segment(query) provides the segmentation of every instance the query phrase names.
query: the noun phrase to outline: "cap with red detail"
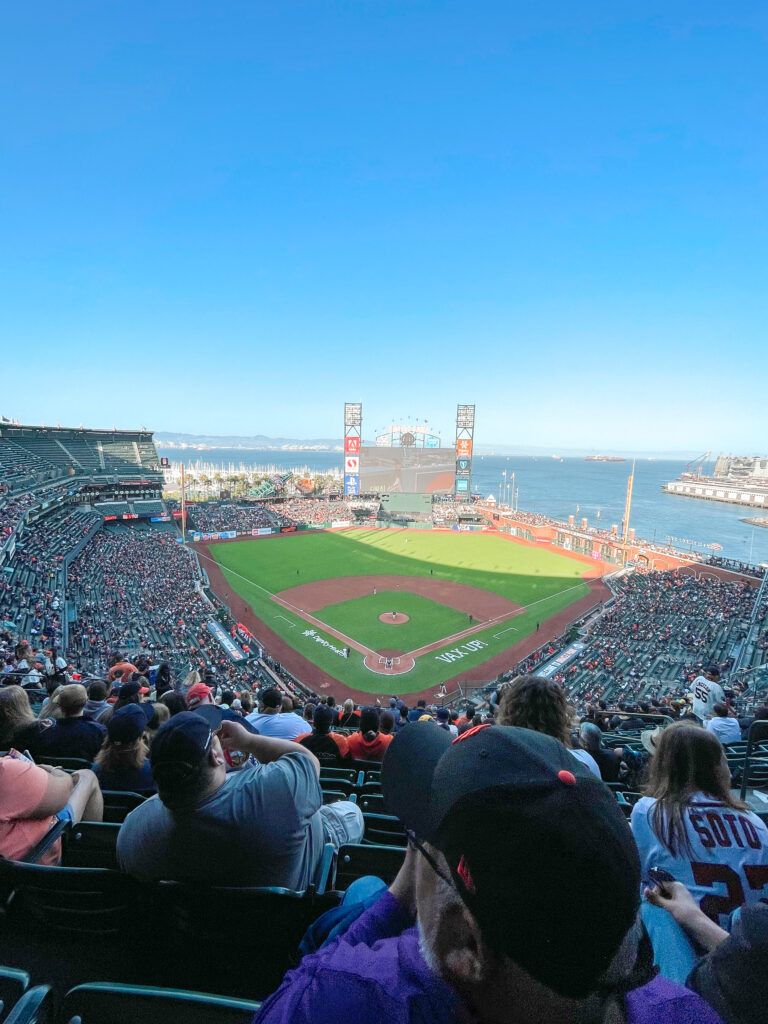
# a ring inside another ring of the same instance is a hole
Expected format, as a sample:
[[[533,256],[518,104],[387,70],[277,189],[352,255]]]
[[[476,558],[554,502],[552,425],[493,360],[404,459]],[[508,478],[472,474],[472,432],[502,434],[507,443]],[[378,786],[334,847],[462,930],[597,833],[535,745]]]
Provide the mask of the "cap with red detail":
[[[556,739],[530,730],[497,726],[470,729],[456,743],[447,732],[416,722],[396,735],[383,761],[382,786],[387,808],[417,837],[443,852],[459,895],[475,917],[489,946],[525,969],[535,979],[564,996],[581,999],[594,989],[635,921],[640,891],[639,859],[633,837],[612,792]]]

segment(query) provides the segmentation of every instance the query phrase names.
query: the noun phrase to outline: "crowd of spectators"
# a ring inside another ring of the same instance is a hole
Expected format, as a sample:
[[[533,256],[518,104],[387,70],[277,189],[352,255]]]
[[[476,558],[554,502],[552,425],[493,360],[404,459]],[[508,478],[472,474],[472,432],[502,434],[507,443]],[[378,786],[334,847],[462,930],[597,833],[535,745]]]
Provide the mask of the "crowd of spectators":
[[[479,716],[391,696],[384,706],[337,705],[332,696],[301,704],[272,687],[236,690],[174,677],[141,659],[137,665],[115,653],[104,679],[85,687],[68,679],[52,692],[52,718],[35,719],[25,689],[12,683],[0,689],[0,733],[18,751],[20,742],[92,764],[74,774],[33,764],[14,753],[0,757],[0,855],[19,859],[58,819],[100,821],[106,793],[123,788],[147,797],[123,819],[117,839],[118,867],[145,885],[164,879],[204,885],[276,886],[301,891],[310,888],[328,846],[335,854],[362,842],[368,824],[359,804],[329,790],[322,772],[346,765],[380,763],[382,806],[405,831],[402,865],[390,884],[361,877],[311,929],[311,951],[263,1003],[257,1024],[293,1021],[380,1019],[450,1021],[461,1004],[471,1020],[656,1023],[757,1021],[761,1012],[743,992],[743,966],[768,950],[768,908],[758,902],[768,882],[768,827],[733,795],[722,744],[694,717],[643,734],[646,783],[631,808],[610,776],[628,761],[639,731],[623,735],[624,746],[607,746],[599,727],[575,715],[560,684],[533,676],[518,677],[504,687],[498,704]],[[727,900],[712,885],[730,871]],[[508,1016],[513,992],[525,1009]],[[51,865],[62,855],[58,843],[45,856]]]

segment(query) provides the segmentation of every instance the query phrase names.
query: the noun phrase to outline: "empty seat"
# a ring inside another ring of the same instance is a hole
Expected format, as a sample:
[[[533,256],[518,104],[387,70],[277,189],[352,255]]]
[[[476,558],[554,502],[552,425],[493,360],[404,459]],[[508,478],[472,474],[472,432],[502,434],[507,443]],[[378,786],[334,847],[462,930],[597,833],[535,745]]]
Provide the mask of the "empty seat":
[[[107,823],[79,822],[72,826],[64,836],[62,856],[62,865],[68,867],[94,867],[118,869],[116,847],[120,826],[116,823]]]
[[[403,864],[405,853],[404,848],[395,846],[352,844],[341,846],[338,854],[334,886],[338,890],[344,890],[355,880],[366,875],[375,875],[388,884],[392,882]]]

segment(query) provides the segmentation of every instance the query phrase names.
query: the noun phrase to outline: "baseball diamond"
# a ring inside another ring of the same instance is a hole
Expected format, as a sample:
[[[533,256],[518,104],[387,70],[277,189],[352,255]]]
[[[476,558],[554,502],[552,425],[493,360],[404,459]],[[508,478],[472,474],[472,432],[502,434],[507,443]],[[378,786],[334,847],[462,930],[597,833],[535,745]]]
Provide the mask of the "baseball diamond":
[[[432,531],[352,528],[198,545],[214,589],[240,619],[250,625],[288,669],[320,691],[340,684],[365,698],[396,692],[421,693],[456,680],[488,680],[503,670],[609,594],[599,577],[599,564],[493,533],[463,533]],[[404,676],[388,686],[382,676]]]

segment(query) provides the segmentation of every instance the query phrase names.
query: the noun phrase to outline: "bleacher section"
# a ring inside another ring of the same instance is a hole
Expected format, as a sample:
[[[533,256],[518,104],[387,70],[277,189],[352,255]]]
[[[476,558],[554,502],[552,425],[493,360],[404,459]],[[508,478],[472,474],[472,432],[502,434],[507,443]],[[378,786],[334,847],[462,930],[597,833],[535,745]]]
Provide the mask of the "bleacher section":
[[[17,491],[48,479],[69,475],[135,477],[137,473],[144,477],[160,478],[159,462],[151,433],[144,431],[106,431],[36,427],[13,424],[0,424],[0,483],[12,491]]]

